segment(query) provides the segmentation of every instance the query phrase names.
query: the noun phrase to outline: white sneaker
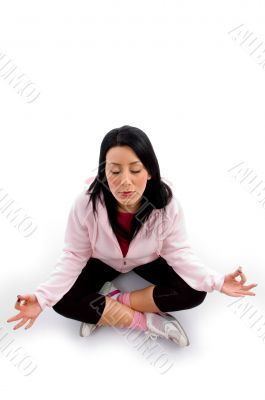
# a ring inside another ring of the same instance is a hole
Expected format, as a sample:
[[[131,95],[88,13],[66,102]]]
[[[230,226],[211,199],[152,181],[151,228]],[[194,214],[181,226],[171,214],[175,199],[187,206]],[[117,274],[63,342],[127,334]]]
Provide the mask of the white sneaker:
[[[108,295],[115,299],[121,292],[120,290],[115,287],[112,283],[108,281],[104,283],[104,284],[98,292],[99,293],[103,295]],[[81,337],[85,337],[91,335],[94,330],[99,326],[95,325],[97,324],[91,323],[82,322],[80,326],[80,335]]]
[[[186,333],[176,318],[166,313],[158,313],[144,312],[146,318],[146,322],[148,329],[144,334],[154,340],[156,340],[158,336],[171,340],[178,344],[180,347],[184,347],[190,344],[188,337]]]

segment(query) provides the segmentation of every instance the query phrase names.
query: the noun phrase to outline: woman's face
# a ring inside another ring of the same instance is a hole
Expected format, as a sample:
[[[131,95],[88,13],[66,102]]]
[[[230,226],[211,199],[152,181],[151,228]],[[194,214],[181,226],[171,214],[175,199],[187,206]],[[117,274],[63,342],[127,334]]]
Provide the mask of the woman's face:
[[[118,203],[118,211],[129,212],[136,212],[140,205],[141,199],[146,186],[147,182],[151,177],[131,147],[127,146],[115,146],[108,150],[106,154],[106,159],[105,172],[110,190]],[[132,192],[128,195],[121,192],[123,192]]]

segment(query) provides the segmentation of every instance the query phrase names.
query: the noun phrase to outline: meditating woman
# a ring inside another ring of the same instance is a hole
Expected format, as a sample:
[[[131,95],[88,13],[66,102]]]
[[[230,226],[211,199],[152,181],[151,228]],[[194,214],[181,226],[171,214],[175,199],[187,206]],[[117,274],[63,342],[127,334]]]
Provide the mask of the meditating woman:
[[[7,322],[21,320],[14,329],[21,327],[28,322],[26,329],[30,328],[38,316],[48,305],[61,315],[81,322],[80,336],[88,336],[99,326],[109,325],[130,329],[139,329],[152,338],[162,337],[168,339],[182,347],[190,345],[187,334],[177,319],[168,313],[198,306],[203,302],[208,292],[215,290],[233,296],[256,295],[250,291],[256,284],[245,285],[246,277],[239,266],[233,273],[223,274],[205,266],[195,254],[189,243],[185,226],[183,210],[180,202],[167,183],[162,180],[158,161],[148,136],[138,128],[126,125],[112,130],[106,134],[101,143],[97,175],[91,180],[88,188],[83,188],[74,199],[68,218],[63,251],[49,278],[37,287],[34,293],[19,295],[15,307],[20,313],[12,317]],[[123,293],[112,284],[112,280],[121,274],[133,271],[152,284],[142,289]]]

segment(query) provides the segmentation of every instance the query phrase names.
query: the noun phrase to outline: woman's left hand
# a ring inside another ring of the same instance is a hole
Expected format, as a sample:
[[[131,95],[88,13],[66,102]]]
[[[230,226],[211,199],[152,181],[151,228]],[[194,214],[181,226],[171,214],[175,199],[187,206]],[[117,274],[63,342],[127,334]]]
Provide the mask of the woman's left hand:
[[[226,275],[224,281],[223,285],[220,291],[230,296],[239,297],[247,295],[253,296],[257,295],[253,292],[249,291],[252,288],[257,286],[257,284],[243,285],[247,281],[246,277],[242,271],[242,267],[238,267],[238,269],[234,272]],[[239,277],[240,275],[241,281],[239,281],[235,279],[238,275]]]

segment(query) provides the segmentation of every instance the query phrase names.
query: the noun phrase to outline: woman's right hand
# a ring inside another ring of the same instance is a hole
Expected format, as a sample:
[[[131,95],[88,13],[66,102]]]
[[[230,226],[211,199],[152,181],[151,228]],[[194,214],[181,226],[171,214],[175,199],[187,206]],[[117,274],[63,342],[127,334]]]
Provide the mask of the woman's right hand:
[[[19,314],[9,318],[7,321],[8,322],[16,321],[22,319],[17,325],[13,328],[14,330],[19,328],[29,321],[29,322],[25,328],[26,329],[30,328],[33,324],[38,316],[43,311],[38,301],[36,296],[33,294],[27,294],[23,295],[18,295],[17,297],[18,299],[15,304],[15,309],[20,310]]]

